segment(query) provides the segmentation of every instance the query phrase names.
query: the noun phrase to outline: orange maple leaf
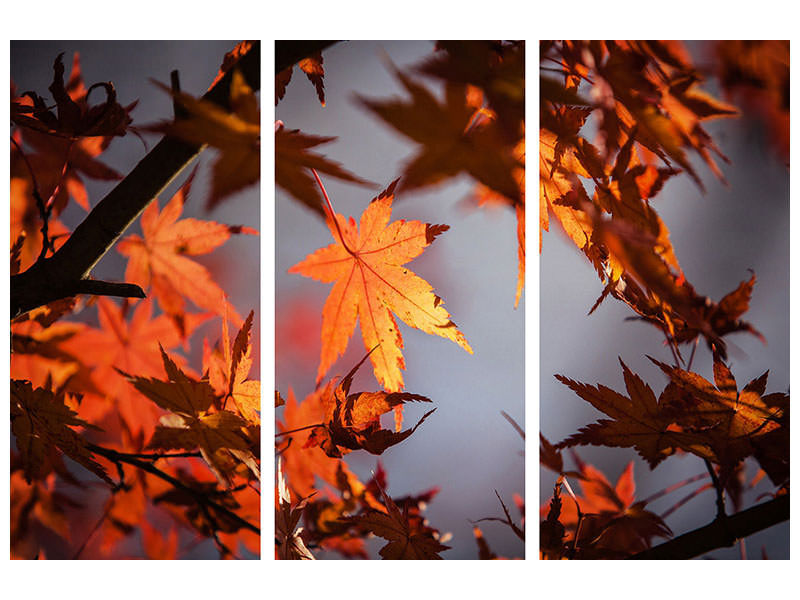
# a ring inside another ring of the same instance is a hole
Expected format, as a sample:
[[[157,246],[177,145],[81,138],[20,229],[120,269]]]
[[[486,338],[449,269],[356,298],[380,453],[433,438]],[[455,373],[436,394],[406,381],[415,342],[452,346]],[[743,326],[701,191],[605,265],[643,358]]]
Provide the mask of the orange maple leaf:
[[[41,529],[49,530],[51,536],[57,536],[68,543],[76,523],[68,518],[66,508],[75,502],[60,486],[56,490],[56,474],[52,473],[42,480],[35,480],[26,483],[23,471],[12,467],[9,479],[10,499],[10,527],[9,534],[12,559],[42,558],[40,546],[44,544],[35,533]]]
[[[170,135],[194,144],[211,146],[219,150],[219,155],[213,166],[212,189],[206,205],[209,210],[216,206],[222,199],[237,191],[258,181],[260,177],[260,113],[256,96],[239,71],[234,69],[230,90],[230,112],[210,101],[195,98],[185,93],[172,91],[162,84],[155,82],[159,87],[171,93],[188,114],[187,118],[180,118],[172,122],[150,127],[152,131],[162,131]]]
[[[223,318],[222,327],[222,348],[217,347],[212,350],[204,340],[204,351],[203,360],[204,370],[209,374],[209,382],[217,394],[223,398],[223,408],[226,400],[231,399],[242,416],[254,424],[260,424],[260,381],[247,379],[252,363],[250,336],[254,312],[251,311],[234,340],[233,349],[231,346],[228,333],[227,320]]]
[[[237,312],[224,298],[223,290],[215,283],[207,269],[187,256],[207,254],[227,241],[231,234],[259,234],[255,229],[242,226],[233,226],[191,218],[179,219],[193,180],[191,175],[188,181],[180,188],[160,213],[157,201],[152,201],[142,213],[141,222],[143,237],[133,234],[120,241],[116,250],[129,258],[125,276],[126,280],[138,284],[144,289],[151,287],[152,294],[157,298],[161,307],[182,330],[186,297],[197,306],[223,316],[230,315],[231,320],[238,325],[242,322]]]
[[[331,458],[318,446],[306,446],[310,433],[308,429],[309,424],[323,423],[325,415],[325,407],[323,398],[332,393],[332,385],[330,381],[326,386],[315,391],[301,402],[297,401],[291,388],[289,388],[284,407],[283,422],[277,422],[277,430],[288,434],[282,440],[288,440],[287,445],[280,451],[289,485],[293,493],[300,497],[307,497],[316,490],[322,489],[317,480],[337,488],[340,475],[348,482],[351,488],[363,487],[344,461]]]
[[[584,494],[575,498],[582,514],[576,547],[579,558],[620,558],[649,548],[653,537],[672,537],[672,531],[657,514],[645,509],[646,501],[635,501],[635,486],[633,460],[629,463],[613,487],[603,473],[594,467],[581,461],[577,454],[572,454],[579,468],[580,485]],[[579,521],[579,516],[574,502],[567,500],[561,505],[558,519],[568,530],[568,538],[574,539]],[[547,515],[553,506],[548,501],[540,509],[541,516]]]
[[[112,300],[100,297],[97,301],[100,329],[86,327],[60,344],[60,348],[74,357],[79,357],[82,363],[92,368],[92,383],[103,393],[109,404],[113,402],[123,420],[134,435],[144,431],[149,437],[160,414],[157,407],[137,393],[116,370],[117,368],[144,376],[155,376],[161,373],[159,344],[168,349],[180,345],[181,337],[172,321],[164,314],[152,319],[152,300],[146,299],[138,304],[130,320],[126,320],[120,307]],[[204,317],[196,315],[188,315],[186,322],[186,334],[191,333]]]
[[[338,214],[326,221],[336,242],[315,252],[288,270],[325,282],[336,282],[323,309],[322,347],[317,379],[318,384],[335,361],[345,350],[358,318],[366,350],[377,348],[370,356],[376,378],[387,392],[397,392],[403,389],[402,369],[406,368],[402,354],[402,337],[392,314],[394,313],[410,326],[452,340],[471,354],[472,350],[463,334],[459,331],[428,282],[402,266],[420,254],[441,233],[450,227],[446,225],[433,225],[415,221],[389,221],[396,180],[385,191],[372,200],[361,216],[360,229],[352,218],[348,220]]]

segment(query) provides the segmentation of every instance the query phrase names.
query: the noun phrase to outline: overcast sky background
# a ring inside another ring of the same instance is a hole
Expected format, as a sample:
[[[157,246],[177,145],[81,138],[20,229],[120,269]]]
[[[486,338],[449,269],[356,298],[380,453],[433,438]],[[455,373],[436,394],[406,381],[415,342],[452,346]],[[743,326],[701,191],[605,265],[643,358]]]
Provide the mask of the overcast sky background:
[[[732,163],[720,165],[729,185],[719,182],[701,160],[692,161],[707,190],[704,195],[687,175],[673,177],[651,202],[670,230],[670,237],[682,269],[699,294],[718,300],[750,277],[749,268],[758,276],[749,310],[743,317],[766,337],[766,347],[754,336],[742,333],[728,335],[729,363],[739,389],[769,369],[767,392],[789,392],[789,171],[770,145],[761,122],[746,118],[709,121],[706,128]],[[587,260],[556,226],[544,235],[540,266],[540,430],[553,443],[560,441],[603,415],[552,376],[557,373],[590,385],[601,384],[626,393],[618,356],[659,395],[668,382],[666,376],[644,356],[648,354],[669,365],[674,361],[661,333],[649,324],[623,320],[634,314],[626,305],[609,297],[590,317],[586,315],[603,289]],[[602,469],[613,485],[630,459],[635,458],[636,498],[641,499],[689,476],[706,472],[703,461],[692,455],[670,458],[651,471],[632,449],[589,447],[577,447],[581,459]],[[707,491],[673,513],[666,521],[677,535],[708,523],[715,517],[713,492]],[[788,558],[789,522],[746,538],[748,558],[760,558],[762,543],[771,559]],[[713,382],[711,353],[702,341],[696,352],[692,370]],[[685,487],[647,506],[660,515],[700,484]],[[555,474],[542,469],[540,503],[550,498]],[[745,495],[743,507],[755,504],[757,495],[774,489],[765,479],[753,493]],[[712,64],[703,43],[691,46],[697,64]],[[739,558],[739,547],[711,552],[713,558]],[[750,461],[747,468],[748,481],[757,472],[757,463]],[[708,90],[719,95],[713,85],[704,86]]]
[[[503,516],[495,488],[520,523],[511,495],[524,495],[524,442],[499,412],[503,409],[524,427],[524,293],[518,309],[514,309],[517,269],[516,222],[513,210],[469,208],[465,199],[471,194],[475,182],[466,174],[427,191],[396,195],[391,218],[451,225],[422,255],[407,265],[412,271],[429,281],[476,353],[471,356],[454,343],[398,323],[404,340],[405,390],[429,397],[437,409],[411,437],[381,455],[388,477],[388,493],[394,497],[422,492],[438,485],[440,491],[425,511],[432,526],[454,535],[443,558],[474,559],[478,557],[470,520]],[[283,100],[277,105],[276,116],[289,128],[316,135],[337,136],[338,140],[315,149],[363,178],[378,184],[376,188],[343,184],[321,175],[337,213],[358,218],[371,199],[402,173],[404,163],[417,151],[415,145],[353,102],[355,94],[381,100],[406,94],[386,67],[385,55],[400,69],[419,63],[433,51],[433,42],[358,42],[339,43],[324,51],[326,106],[322,107],[309,80],[296,68]],[[276,189],[276,387],[284,394],[290,385],[300,400],[313,390],[319,360],[321,313],[331,285],[286,272],[288,268],[333,240],[323,220]],[[505,525],[488,522],[481,525],[492,550],[501,555],[521,557],[525,547]],[[327,377],[344,375],[366,354],[358,326],[345,354],[330,370]],[[345,458],[362,480],[368,479],[379,457],[356,451]],[[376,391],[378,385],[367,362],[353,382],[352,391]],[[425,412],[426,407],[408,405],[403,412],[406,425],[413,425]],[[439,95],[443,84],[426,78],[426,86]]]

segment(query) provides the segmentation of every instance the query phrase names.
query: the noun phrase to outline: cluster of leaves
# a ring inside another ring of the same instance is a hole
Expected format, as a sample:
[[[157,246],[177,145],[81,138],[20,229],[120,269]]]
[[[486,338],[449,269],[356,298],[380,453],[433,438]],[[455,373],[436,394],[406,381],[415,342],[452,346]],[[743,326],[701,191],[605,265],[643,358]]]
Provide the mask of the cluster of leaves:
[[[290,388],[286,402],[277,394],[283,413],[278,432],[279,481],[276,493],[276,555],[280,558],[313,559],[315,549],[334,550],[345,556],[367,558],[364,537],[370,533],[389,541],[379,552],[382,558],[439,558],[446,537],[428,525],[421,512],[437,490],[402,499],[392,498],[386,493],[386,476],[380,464],[370,482],[361,483],[341,457],[358,449],[377,454],[408,438],[433,411],[425,413],[414,427],[402,431],[402,405],[408,402],[429,402],[428,397],[404,392],[402,341],[395,317],[416,329],[451,340],[472,354],[472,349],[430,284],[405,266],[450,227],[412,220],[391,221],[391,208],[395,199],[466,172],[477,181],[474,197],[481,203],[498,202],[515,210],[518,219],[519,275],[515,300],[518,304],[524,281],[524,43],[474,42],[438,42],[433,57],[408,72],[392,71],[411,99],[372,100],[358,96],[357,103],[418,144],[418,152],[404,167],[401,176],[370,201],[357,222],[335,212],[318,174],[366,185],[366,181],[311,149],[336,138],[310,135],[276,122],[276,185],[325,220],[334,241],[306,257],[289,270],[333,285],[322,312],[321,353],[316,379],[316,391],[299,403]],[[332,380],[320,388],[331,367],[345,351],[358,321],[368,355],[336,386]],[[313,84],[324,106],[322,53],[316,50],[296,65]],[[349,393],[354,372],[369,357],[381,391]],[[283,98],[294,64],[276,71],[276,105]],[[441,101],[418,78],[421,74],[444,82],[444,97]],[[381,428],[379,417],[394,409],[395,431]],[[477,529],[481,558],[494,557]]]
[[[565,472],[560,450],[583,444],[635,448],[651,469],[673,454],[687,452],[705,460],[717,494],[718,519],[725,518],[723,492],[735,486],[744,458],[753,457],[779,491],[788,491],[788,394],[765,394],[767,372],[739,391],[728,365],[724,335],[745,331],[763,339],[760,333],[740,318],[747,310],[755,282],[754,274],[717,302],[698,294],[682,273],[666,227],[651,203],[668,179],[685,172],[702,189],[702,183],[688,155],[695,152],[719,179],[724,178],[711,153],[727,161],[703,126],[706,120],[739,115],[738,109],[711,96],[700,87],[704,78],[681,43],[656,41],[541,42],[540,161],[540,235],[554,219],[595,268],[603,288],[590,313],[609,295],[629,305],[638,319],[659,328],[672,352],[674,366],[651,359],[670,379],[658,400],[650,387],[621,362],[628,397],[601,385],[594,387],[556,374],[557,379],[610,418],[589,425],[555,446],[542,437],[542,464],[560,474],[551,503],[542,508],[541,554],[546,558],[621,558],[649,549],[652,538],[672,536],[662,518],[644,509],[645,502],[633,502],[632,465],[614,489],[599,472],[577,460],[579,471]],[[774,94],[779,90],[784,59],[788,76],[788,54],[774,53],[784,45],[753,44],[752,55],[737,61],[728,43],[718,45],[724,86],[739,86],[745,78],[746,66],[761,60],[774,65],[765,75],[764,94]],[[685,362],[679,346],[704,338],[714,357],[714,385],[691,370],[692,357]],[[567,477],[580,478],[586,497],[578,498],[568,486]],[[577,508],[559,497],[562,484],[566,486]],[[587,131],[597,131],[595,142],[587,140]]]
[[[143,294],[126,294],[121,302],[104,296],[70,297],[31,310],[11,321],[11,430],[16,443],[11,466],[11,558],[116,557],[181,558],[196,544],[210,537],[223,558],[260,554],[260,383],[248,378],[253,363],[251,343],[254,313],[240,317],[208,270],[190,257],[207,254],[236,234],[258,234],[251,228],[182,217],[194,172],[161,211],[155,199],[142,212],[142,235],[127,235],[116,247],[128,260],[125,278]],[[11,274],[23,273],[50,259],[71,232],[57,218],[72,201],[89,211],[90,202],[81,177],[112,180],[123,178],[99,159],[114,137],[130,131],[132,105],[122,107],[110,82],[84,87],[77,53],[66,85],[62,57],[56,57],[51,91],[56,111],[34,91],[12,97],[11,200]],[[230,171],[240,171],[242,154],[258,161],[258,107],[254,92],[235,71],[230,88],[231,113],[185,94],[176,95],[176,102],[187,109],[167,135],[200,145],[225,140],[213,169],[211,205],[238,187],[230,182]],[[202,339],[202,364],[194,370],[177,350],[189,351],[196,328],[216,315],[222,318],[221,333]],[[87,96],[98,87],[106,90],[106,102],[90,107]],[[228,57],[220,71],[220,78],[237,64]],[[234,57],[250,49],[246,42],[230,54]],[[230,321],[239,330],[232,341],[227,327]],[[96,327],[87,309],[96,308]],[[103,492],[97,493],[97,478],[103,481]]]

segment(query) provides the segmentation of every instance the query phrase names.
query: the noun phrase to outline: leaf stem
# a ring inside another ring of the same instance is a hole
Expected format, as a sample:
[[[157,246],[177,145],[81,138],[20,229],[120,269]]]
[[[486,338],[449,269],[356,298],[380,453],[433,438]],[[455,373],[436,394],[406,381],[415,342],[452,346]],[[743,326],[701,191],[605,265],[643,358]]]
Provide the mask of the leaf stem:
[[[680,488],[705,478],[708,477],[708,473],[700,473],[684,480],[669,486],[659,491],[652,494],[642,501],[646,504],[648,504]]]
[[[691,367],[699,341],[699,336],[695,338],[695,342],[692,348],[691,354],[688,362],[686,370],[691,372]]]
[[[679,508],[698,495],[708,489],[710,489],[713,487],[711,483],[706,483],[701,486],[688,494],[682,498],[675,504],[668,509],[659,516],[663,519],[665,519]]]
[[[345,241],[344,236],[337,219],[329,197],[320,178],[315,169],[312,168],[311,170],[321,190],[325,200],[330,217],[336,228],[341,242],[346,251],[353,256],[357,254],[348,247]]]

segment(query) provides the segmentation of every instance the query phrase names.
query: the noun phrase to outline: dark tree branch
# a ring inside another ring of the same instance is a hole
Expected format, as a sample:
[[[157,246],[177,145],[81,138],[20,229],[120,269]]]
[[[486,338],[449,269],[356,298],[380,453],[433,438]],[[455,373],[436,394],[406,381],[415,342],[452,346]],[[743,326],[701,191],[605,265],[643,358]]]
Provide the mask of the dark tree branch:
[[[319,40],[315,41],[305,40],[298,40],[284,41],[276,40],[275,45],[275,73],[276,75],[285,69],[292,66],[301,60],[315,53],[325,49],[336,43],[338,40]]]
[[[100,201],[53,256],[39,260],[27,271],[11,277],[11,317],[14,318],[32,309],[58,299],[75,295],[79,281],[86,279],[95,265],[154,198],[165,189],[202,150],[202,146],[192,145],[171,137],[164,137],[108,195]],[[260,90],[260,42],[255,42],[249,52],[241,57],[236,66],[252,89]],[[230,89],[233,71],[229,70],[202,98],[229,109]],[[129,290],[134,297],[140,297],[141,290]]]
[[[687,533],[655,547],[631,556],[630,559],[690,559],[704,554],[713,550],[731,545],[731,535],[734,539],[741,539],[789,519],[789,494],[787,493],[767,502],[760,504],[727,517],[724,521],[718,519],[706,526]]]

